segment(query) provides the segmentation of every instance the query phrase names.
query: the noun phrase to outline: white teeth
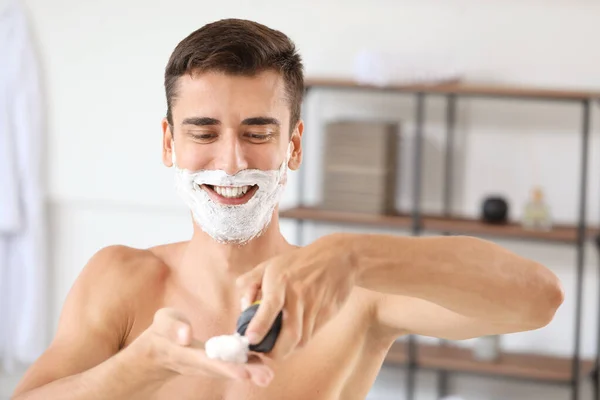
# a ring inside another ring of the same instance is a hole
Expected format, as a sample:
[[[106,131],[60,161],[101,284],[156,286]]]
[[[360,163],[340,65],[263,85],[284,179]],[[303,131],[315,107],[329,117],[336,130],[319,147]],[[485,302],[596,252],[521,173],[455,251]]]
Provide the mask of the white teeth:
[[[229,198],[237,198],[241,197],[246,194],[250,186],[227,187],[219,186],[213,186],[215,192],[224,197]]]

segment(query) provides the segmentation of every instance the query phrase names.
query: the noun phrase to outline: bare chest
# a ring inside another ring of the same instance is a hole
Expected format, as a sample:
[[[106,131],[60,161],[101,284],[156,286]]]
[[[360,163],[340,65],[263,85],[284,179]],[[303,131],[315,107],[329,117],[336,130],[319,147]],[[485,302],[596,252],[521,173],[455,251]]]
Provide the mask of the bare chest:
[[[368,329],[368,322],[361,318],[360,305],[360,299],[351,299],[345,307],[315,335],[306,347],[298,350],[285,360],[266,360],[274,372],[274,379],[266,389],[249,383],[209,377],[199,374],[192,376],[177,376],[166,383],[155,395],[155,400],[279,400],[283,399],[290,400],[360,400],[365,399],[379,369],[385,353],[384,349],[372,347],[369,342]],[[204,342],[212,336],[233,333],[239,309],[219,309],[218,311],[205,309],[201,306],[191,309],[184,304],[169,302],[161,306],[177,308],[189,317],[195,339]],[[150,324],[155,310],[148,310],[137,318],[137,332],[132,332],[131,340]]]
[[[267,364],[274,370],[274,379],[267,388],[258,387],[249,382],[240,382],[197,376],[180,376],[167,383],[157,395],[158,400],[177,398],[183,400],[294,400],[325,400],[350,399],[343,395],[351,385],[362,386],[367,391],[371,384],[367,374],[363,375],[364,383],[359,382],[356,372],[365,366],[365,357],[373,357],[365,351],[364,342],[358,337],[333,335],[331,329],[325,329],[314,338],[313,342],[303,349],[299,350],[287,359],[279,361],[268,360]],[[364,399],[364,395],[355,398]]]

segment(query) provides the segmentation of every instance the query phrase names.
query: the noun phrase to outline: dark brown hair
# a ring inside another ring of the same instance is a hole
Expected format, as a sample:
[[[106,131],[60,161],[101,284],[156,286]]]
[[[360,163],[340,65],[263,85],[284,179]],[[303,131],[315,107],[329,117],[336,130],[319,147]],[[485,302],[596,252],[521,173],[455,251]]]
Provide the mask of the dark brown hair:
[[[167,101],[167,120],[173,127],[172,110],[173,102],[177,95],[177,85],[179,77],[185,74],[215,71],[233,75],[252,76],[267,70],[273,70],[280,73],[284,80],[286,93],[290,106],[290,129],[293,129],[300,118],[301,106],[303,100],[304,84],[302,59],[296,50],[295,44],[283,33],[256,22],[238,19],[223,19],[206,25],[193,32],[179,43],[172,53],[165,70],[164,83]]]

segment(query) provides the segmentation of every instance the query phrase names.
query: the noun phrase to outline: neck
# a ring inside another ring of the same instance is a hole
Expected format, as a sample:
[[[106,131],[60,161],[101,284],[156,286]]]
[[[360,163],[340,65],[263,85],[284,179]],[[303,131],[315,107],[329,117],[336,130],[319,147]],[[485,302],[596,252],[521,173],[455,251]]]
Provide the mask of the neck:
[[[279,229],[279,222],[277,216],[277,210],[275,210],[272,220],[266,230],[258,237],[245,244],[224,244],[216,241],[204,232],[195,223],[192,239],[188,242],[176,271],[179,283],[188,288],[190,292],[197,293],[200,287],[205,291],[210,286],[223,288],[227,292],[234,290],[235,279],[255,267],[262,262],[293,247],[285,239]]]
[[[290,246],[280,232],[277,218],[274,217],[265,231],[258,237],[244,244],[235,244],[221,243],[217,242],[194,224],[194,233],[188,247],[188,252],[195,257],[201,256],[203,260],[213,263],[214,269],[220,272],[236,275],[240,275],[248,271],[261,262],[280,253]]]

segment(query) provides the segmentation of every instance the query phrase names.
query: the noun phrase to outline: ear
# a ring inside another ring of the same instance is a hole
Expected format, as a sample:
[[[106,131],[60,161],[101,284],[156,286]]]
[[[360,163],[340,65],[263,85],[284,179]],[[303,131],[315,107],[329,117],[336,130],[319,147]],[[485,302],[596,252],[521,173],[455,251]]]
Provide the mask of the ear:
[[[163,133],[162,148],[162,160],[164,165],[168,167],[173,167],[173,155],[175,148],[172,129],[165,117],[161,122],[162,129]]]
[[[288,167],[292,170],[296,170],[300,167],[302,160],[302,144],[301,140],[303,135],[304,125],[302,119],[297,123],[296,127],[292,133],[290,140],[293,145],[293,149],[288,163]]]

